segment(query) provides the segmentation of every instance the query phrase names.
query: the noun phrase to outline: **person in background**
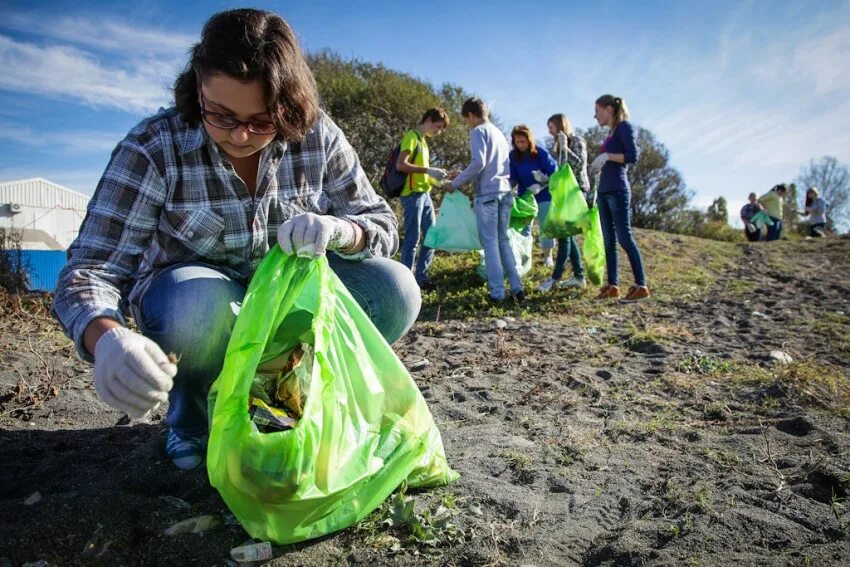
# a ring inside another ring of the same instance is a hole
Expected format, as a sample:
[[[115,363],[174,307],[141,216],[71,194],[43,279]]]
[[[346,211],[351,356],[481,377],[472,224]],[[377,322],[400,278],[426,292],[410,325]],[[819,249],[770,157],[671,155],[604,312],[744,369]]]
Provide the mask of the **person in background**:
[[[449,124],[448,114],[442,108],[431,108],[424,113],[417,127],[406,132],[400,144],[400,152],[396,166],[399,171],[408,174],[406,183],[400,197],[403,211],[403,229],[404,235],[401,248],[401,263],[414,271],[416,281],[422,290],[430,290],[434,287],[428,276],[428,270],[433,260],[434,250],[423,245],[420,248],[415,270],[416,247],[435,221],[434,207],[430,192],[433,185],[437,185],[446,178],[447,172],[443,169],[430,167],[430,155],[427,139],[440,134]]]
[[[390,259],[398,247],[397,220],[390,207],[371,187],[355,152],[337,125],[320,109],[315,80],[292,29],[281,16],[264,10],[234,9],[211,16],[174,86],[175,106],[143,120],[117,145],[89,204],[78,237],[68,249],[68,263],[60,274],[52,309],[83,359],[94,362],[93,379],[96,392],[105,403],[136,418],[168,400],[166,454],[179,469],[193,469],[203,462],[208,425],[207,398],[210,385],[220,373],[232,329],[251,278],[272,247],[279,245],[285,254],[316,258],[326,255],[329,264],[390,344],[405,334],[417,317],[422,299],[411,271]],[[126,309],[130,309],[139,332],[127,328]],[[166,356],[167,351],[181,356],[178,362]]]
[[[537,145],[531,129],[522,123],[512,130],[511,139],[514,148],[510,153],[510,183],[512,187],[517,187],[517,196],[523,196],[528,190],[533,194],[538,205],[538,217],[540,224],[546,215],[539,215],[542,209],[548,210],[551,199],[548,189],[534,178],[543,174],[546,178],[556,170],[556,162],[546,149]],[[551,239],[546,239],[541,236],[540,243],[544,256],[544,261],[547,266],[553,266],[552,249],[555,242]],[[533,224],[529,224],[523,232],[523,236],[529,234]]]
[[[768,226],[765,241],[777,241],[781,236],[784,199],[787,192],[787,186],[784,184],[777,184],[768,192],[759,198],[758,202],[761,207],[773,222],[773,226]]]
[[[564,114],[559,113],[550,117],[547,123],[549,132],[553,137],[555,142],[553,150],[559,166],[568,163],[586,199],[589,195],[590,185],[587,169],[587,146],[583,137],[575,135],[571,123]],[[560,288],[576,288],[580,289],[586,287],[581,251],[574,236],[558,239],[558,252],[551,277],[541,283],[538,289],[542,292],[548,292],[555,285]],[[573,271],[573,277],[567,280],[561,281],[566,263],[568,257]],[[539,217],[541,227],[548,212],[551,198],[545,207],[540,206]]]
[[[461,114],[470,132],[470,146],[471,160],[468,166],[451,180],[444,182],[443,188],[450,192],[472,182],[474,194],[474,207],[479,237],[485,252],[489,293],[492,301],[501,302],[507,298],[504,281],[506,275],[510,284],[510,297],[516,302],[524,301],[524,292],[509,239],[510,218],[513,201],[510,182],[510,148],[505,136],[489,119],[489,111],[485,102],[478,98],[469,98],[462,105]]]
[[[635,283],[622,301],[627,302],[643,301],[650,297],[641,255],[631,229],[630,211],[631,190],[627,176],[627,166],[637,161],[639,155],[634,128],[627,120],[629,116],[625,101],[620,97],[607,94],[596,99],[594,116],[600,126],[608,126],[610,134],[601,147],[599,155],[593,160],[591,167],[598,175],[599,182],[597,191],[600,220],[605,246],[608,283],[601,289],[597,299],[601,300],[619,298],[617,241],[626,252],[632,268]]]
[[[748,197],[748,203],[743,206],[740,212],[740,217],[744,225],[744,229],[745,235],[748,241],[753,242],[760,240],[761,232],[751,221],[755,214],[760,211],[756,193],[750,193]]]
[[[799,213],[803,216],[808,216],[809,228],[809,236],[814,237],[824,237],[826,233],[826,211],[828,206],[824,199],[819,196],[819,190],[813,186],[807,189],[805,200],[805,210]]]

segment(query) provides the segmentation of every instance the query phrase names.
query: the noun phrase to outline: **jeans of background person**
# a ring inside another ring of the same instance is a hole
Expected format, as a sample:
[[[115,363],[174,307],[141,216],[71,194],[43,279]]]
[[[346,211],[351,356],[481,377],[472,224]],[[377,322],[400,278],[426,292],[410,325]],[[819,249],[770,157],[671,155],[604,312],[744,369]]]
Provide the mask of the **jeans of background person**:
[[[575,237],[569,237],[558,240],[558,250],[551,279],[560,280],[563,275],[567,258],[569,258],[572,267],[574,278],[579,279],[584,279],[584,269],[582,261],[581,252]]]
[[[403,228],[404,234],[401,249],[401,263],[413,271],[417,282],[421,283],[427,280],[427,273],[434,257],[434,250],[422,245],[416,258],[416,248],[420,241],[424,239],[428,229],[435,223],[435,212],[430,192],[416,192],[406,196],[402,196],[401,201],[403,212]],[[415,257],[416,265],[414,270],[414,261]]]
[[[515,293],[524,290],[517,270],[516,263],[510,243],[508,234],[511,210],[513,203],[513,195],[509,192],[503,192],[480,197],[476,197],[474,201],[474,209],[480,241],[485,253],[488,284],[490,296],[495,299],[505,299],[504,279],[506,275],[511,285],[511,291]]]
[[[773,226],[768,226],[765,241],[771,241],[777,240],[781,237],[782,225],[782,220],[774,217],[770,217],[773,222]]]
[[[752,227],[756,230],[750,231],[745,227],[744,232],[746,237],[749,242],[758,242],[761,238],[761,231],[754,226]]]
[[[207,430],[207,396],[210,385],[220,373],[229,339],[246,290],[245,286],[210,266],[203,264],[178,264],[167,269],[157,276],[137,306],[131,308],[136,322],[143,334],[153,340],[166,352],[178,353],[181,357],[173,387],[169,395],[168,426],[181,436],[202,436]],[[331,253],[328,258],[331,267],[388,342],[392,343],[405,334],[414,323],[421,307],[421,295],[410,271],[398,262],[385,258],[373,258],[361,261],[346,261]]]
[[[543,236],[542,231],[543,224],[548,213],[551,204],[551,200],[538,202],[538,211],[537,218],[539,229],[540,229],[539,244],[542,249],[547,249],[551,250],[555,245],[555,240],[551,238],[547,238]]]
[[[809,226],[809,236],[814,237],[821,237],[825,235],[826,231],[826,227],[825,223],[816,223]]]
[[[605,247],[608,284],[613,285],[619,285],[617,245],[618,241],[626,252],[631,265],[634,277],[635,285],[646,286],[645,274],[641,256],[633,235],[630,222],[630,191],[618,191],[598,194],[597,202]]]

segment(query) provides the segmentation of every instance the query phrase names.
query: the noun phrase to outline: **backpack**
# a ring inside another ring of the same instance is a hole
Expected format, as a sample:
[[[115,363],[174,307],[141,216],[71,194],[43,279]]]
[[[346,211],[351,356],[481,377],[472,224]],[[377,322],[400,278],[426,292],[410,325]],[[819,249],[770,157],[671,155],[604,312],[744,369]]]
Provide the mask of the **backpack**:
[[[379,184],[384,193],[387,198],[395,198],[400,196],[403,190],[408,177],[408,174],[399,171],[396,166],[401,150],[399,143],[391,153],[383,174],[380,180]],[[411,155],[410,161],[413,162],[417,156],[419,151],[419,143],[414,149]],[[418,132],[414,130],[421,145],[422,139]]]

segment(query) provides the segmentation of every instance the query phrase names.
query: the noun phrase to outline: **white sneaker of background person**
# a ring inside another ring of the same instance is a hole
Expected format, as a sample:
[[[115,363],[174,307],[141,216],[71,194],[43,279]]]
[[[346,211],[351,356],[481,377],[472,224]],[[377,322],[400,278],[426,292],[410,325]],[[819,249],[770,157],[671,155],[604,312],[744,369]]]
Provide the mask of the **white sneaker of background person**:
[[[558,282],[557,287],[561,289],[573,288],[580,289],[586,288],[586,282],[585,278],[580,278],[572,277],[570,279]]]
[[[94,354],[94,383],[97,394],[108,405],[133,417],[142,417],[161,403],[167,401],[169,392],[173,386],[173,379],[177,372],[177,367],[154,341],[119,325],[107,331],[96,342]]]
[[[544,281],[537,287],[540,292],[546,293],[550,292],[555,285],[559,280],[554,279],[550,277]]]

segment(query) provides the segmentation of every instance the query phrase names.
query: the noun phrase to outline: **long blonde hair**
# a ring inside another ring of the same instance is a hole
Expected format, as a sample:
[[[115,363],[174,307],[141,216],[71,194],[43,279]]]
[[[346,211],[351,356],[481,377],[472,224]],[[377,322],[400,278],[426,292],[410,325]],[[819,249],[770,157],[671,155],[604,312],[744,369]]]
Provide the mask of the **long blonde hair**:
[[[626,121],[629,117],[629,111],[623,98],[608,94],[606,94],[599,97],[595,103],[601,106],[613,108],[614,112],[614,122],[611,126],[612,131],[616,128],[619,123]]]
[[[557,132],[564,132],[568,138],[572,136],[574,131],[571,123],[565,114],[561,113],[556,113],[547,120],[547,124],[550,123],[554,125]],[[559,141],[556,134],[554,142],[554,153],[556,156],[563,150],[560,147]]]

